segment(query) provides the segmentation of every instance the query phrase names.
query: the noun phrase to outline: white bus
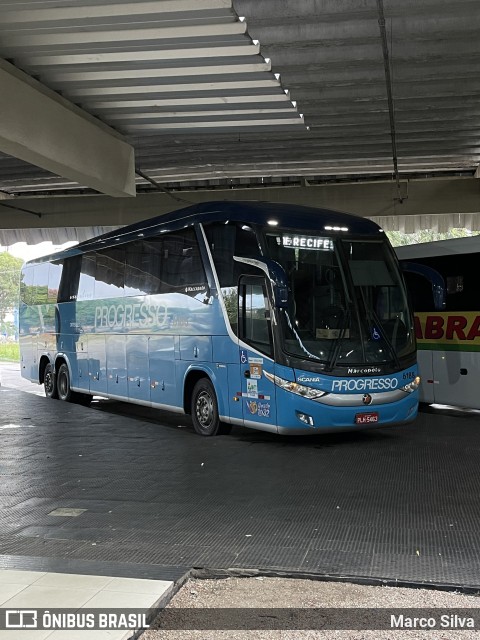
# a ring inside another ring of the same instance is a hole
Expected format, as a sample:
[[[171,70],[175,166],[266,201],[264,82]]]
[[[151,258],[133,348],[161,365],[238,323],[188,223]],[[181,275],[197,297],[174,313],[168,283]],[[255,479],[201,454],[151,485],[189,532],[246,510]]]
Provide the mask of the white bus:
[[[401,264],[414,308],[419,370],[421,377],[420,402],[435,403],[480,409],[480,291],[479,286],[480,236],[397,247],[395,249]]]

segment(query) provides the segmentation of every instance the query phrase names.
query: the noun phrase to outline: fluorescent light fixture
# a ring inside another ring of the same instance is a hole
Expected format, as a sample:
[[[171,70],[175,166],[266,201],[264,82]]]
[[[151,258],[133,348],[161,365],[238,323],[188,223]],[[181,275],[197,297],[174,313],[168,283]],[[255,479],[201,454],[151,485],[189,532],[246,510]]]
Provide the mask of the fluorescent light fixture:
[[[267,220],[267,224],[271,226],[276,226],[278,225],[278,221],[273,219],[269,220]]]

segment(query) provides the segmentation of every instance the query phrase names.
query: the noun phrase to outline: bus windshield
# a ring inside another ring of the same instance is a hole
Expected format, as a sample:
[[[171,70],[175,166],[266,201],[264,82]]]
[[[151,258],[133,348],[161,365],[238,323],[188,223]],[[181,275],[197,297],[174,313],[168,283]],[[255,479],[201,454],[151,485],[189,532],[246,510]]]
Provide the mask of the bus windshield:
[[[283,348],[288,354],[317,362],[327,370],[340,366],[389,364],[399,368],[399,360],[415,351],[413,326],[402,279],[389,247],[384,240],[354,239],[340,239],[309,234],[297,234],[276,229],[274,233],[267,233],[267,245],[270,256],[282,266],[287,274],[289,286],[289,307],[280,311]]]

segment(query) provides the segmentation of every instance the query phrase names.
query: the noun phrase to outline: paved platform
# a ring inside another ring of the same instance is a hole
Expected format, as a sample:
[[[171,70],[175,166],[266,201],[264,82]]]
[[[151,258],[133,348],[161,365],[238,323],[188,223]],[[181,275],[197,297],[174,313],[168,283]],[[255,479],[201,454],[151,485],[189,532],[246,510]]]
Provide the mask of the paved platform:
[[[0,568],[32,568],[31,563],[43,562],[43,570],[79,572],[76,562],[98,566],[119,563],[130,568],[130,577],[145,577],[145,568],[154,567],[159,579],[191,567],[215,570],[254,569],[475,588],[480,587],[480,420],[477,414],[422,413],[412,426],[367,432],[309,437],[283,437],[239,428],[230,435],[209,439],[194,435],[187,418],[115,402],[99,401],[89,409],[6,388],[5,375],[0,392],[0,512]]]
[[[113,577],[109,575],[97,575],[19,570],[4,570],[0,571],[0,608],[16,611],[34,608],[51,612],[59,612],[59,608],[67,609],[71,612],[87,614],[95,609],[103,610],[152,611],[168,602],[170,593],[173,589],[173,582],[169,581]],[[75,640],[75,638],[93,640],[125,640],[133,635],[134,631],[119,630],[55,630],[10,629],[0,632],[0,639],[11,640]],[[18,616],[14,613],[11,618],[13,624],[20,624]],[[29,625],[33,623],[26,614],[25,619]]]

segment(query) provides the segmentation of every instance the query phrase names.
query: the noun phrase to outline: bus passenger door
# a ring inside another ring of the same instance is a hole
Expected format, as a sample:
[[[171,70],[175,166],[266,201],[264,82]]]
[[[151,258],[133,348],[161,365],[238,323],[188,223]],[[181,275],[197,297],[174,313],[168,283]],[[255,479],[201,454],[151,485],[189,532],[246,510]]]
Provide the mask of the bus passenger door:
[[[242,276],[239,282],[239,338],[247,347],[240,345],[239,350],[241,385],[241,398],[245,425],[262,429],[262,425],[276,427],[275,385],[264,376],[265,371],[274,374],[273,343],[271,327],[271,319],[272,315],[268,298],[265,280],[264,276]]]

